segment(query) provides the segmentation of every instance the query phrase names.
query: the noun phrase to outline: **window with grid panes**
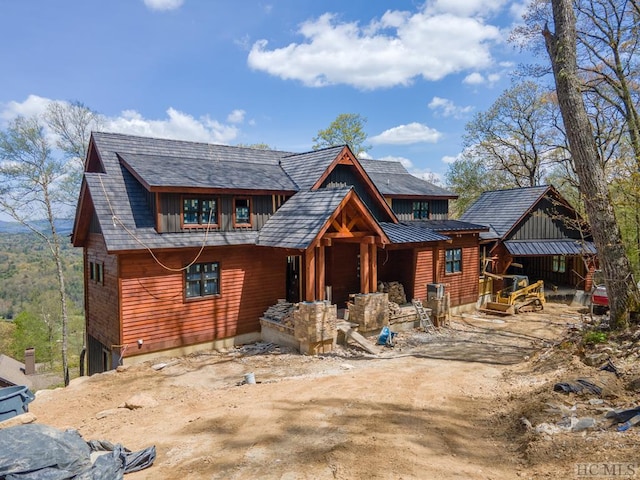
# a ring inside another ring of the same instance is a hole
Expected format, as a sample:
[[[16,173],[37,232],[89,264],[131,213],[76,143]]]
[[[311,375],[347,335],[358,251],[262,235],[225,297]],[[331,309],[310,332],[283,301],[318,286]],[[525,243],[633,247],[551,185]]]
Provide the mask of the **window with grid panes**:
[[[183,200],[183,221],[185,225],[198,225],[217,224],[217,204],[216,199],[211,198],[189,197],[185,197]]]
[[[190,266],[185,272],[185,286],[186,290],[185,294],[187,298],[192,298],[203,297],[213,295],[217,295],[220,293],[219,278],[219,262],[211,262],[209,263],[198,263]]]
[[[461,256],[462,248],[455,248],[453,249],[447,249],[445,253],[445,273],[456,273],[462,271],[462,254]]]
[[[429,219],[429,201],[413,201],[413,219],[420,220]]]

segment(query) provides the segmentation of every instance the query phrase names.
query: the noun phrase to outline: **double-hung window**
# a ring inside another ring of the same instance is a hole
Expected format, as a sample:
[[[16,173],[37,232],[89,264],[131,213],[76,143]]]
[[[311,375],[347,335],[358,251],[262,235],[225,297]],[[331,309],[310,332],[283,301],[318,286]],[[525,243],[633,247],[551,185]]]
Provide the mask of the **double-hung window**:
[[[187,298],[195,298],[220,294],[220,270],[218,261],[217,262],[201,263],[194,264],[188,267],[185,273],[185,294]]]
[[[429,201],[413,201],[413,220],[425,220],[429,218]]]
[[[445,271],[447,274],[461,272],[462,270],[462,248],[455,248],[453,249],[447,249],[445,253]]]
[[[218,224],[217,202],[215,198],[207,197],[183,197],[183,222],[185,226],[216,225]]]

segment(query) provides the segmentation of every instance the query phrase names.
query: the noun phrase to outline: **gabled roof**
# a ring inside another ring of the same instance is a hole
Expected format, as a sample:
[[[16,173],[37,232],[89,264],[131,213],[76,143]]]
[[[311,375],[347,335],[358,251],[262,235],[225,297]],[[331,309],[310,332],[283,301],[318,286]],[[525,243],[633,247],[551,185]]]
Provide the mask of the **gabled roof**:
[[[282,158],[280,163],[285,172],[288,174],[301,190],[310,190],[344,148],[344,146],[337,146],[304,153],[287,155]]]
[[[538,187],[518,188],[485,192],[461,215],[460,220],[473,223],[484,225],[490,228],[489,232],[481,234],[481,238],[486,239],[504,238],[552,187],[548,186],[536,186]]]
[[[398,220],[380,192],[380,179],[395,175],[399,179],[389,183],[395,187],[408,188],[414,182],[413,194],[438,196],[437,187],[410,175],[399,162],[365,160],[366,170],[345,145],[299,154],[289,152],[214,145],[195,142],[141,137],[121,134],[93,132],[72,238],[74,245],[82,245],[88,232],[91,216],[94,210],[108,252],[210,246],[259,244],[301,247],[316,230],[316,216],[330,215],[336,202],[344,201],[347,195],[356,196],[358,206],[368,212],[361,217],[368,219],[370,229],[387,241],[384,233],[353,189],[320,189],[323,180],[337,164],[349,164],[362,179],[368,194],[372,196],[391,222]],[[260,233],[250,230],[177,233],[158,233],[155,229],[155,213],[149,207],[149,191],[187,191],[192,192],[226,190],[247,192],[256,191],[293,195],[267,222]],[[424,230],[412,235],[407,229],[403,234],[413,238],[441,239]],[[284,215],[296,209],[309,215],[294,221]],[[372,180],[367,171],[378,176],[378,181]],[[309,193],[312,188],[320,190],[313,194]]]
[[[257,245],[297,249],[308,249],[318,238],[332,227],[331,220],[340,213],[340,208],[346,208],[348,202],[357,203],[356,208],[362,211],[366,208],[356,195],[352,187],[341,187],[299,192],[286,202],[267,222],[261,230],[256,241]],[[388,240],[383,233],[383,242]],[[372,218],[369,211],[367,217]]]
[[[31,381],[30,377],[26,376],[24,372],[25,368],[24,364],[4,354],[0,354],[0,379],[5,383],[16,385],[22,385],[31,386]]]
[[[410,174],[400,162],[391,161],[371,160],[359,159],[360,163],[383,195],[393,197],[437,197],[450,199],[457,198],[457,195],[445,189]]]
[[[210,190],[214,189],[227,190],[288,192],[293,193],[299,189],[278,164],[262,163],[248,154],[244,160],[224,160],[204,161],[200,158],[119,153],[118,155],[123,165],[150,191],[159,191],[195,189]],[[241,149],[245,151],[250,149]]]

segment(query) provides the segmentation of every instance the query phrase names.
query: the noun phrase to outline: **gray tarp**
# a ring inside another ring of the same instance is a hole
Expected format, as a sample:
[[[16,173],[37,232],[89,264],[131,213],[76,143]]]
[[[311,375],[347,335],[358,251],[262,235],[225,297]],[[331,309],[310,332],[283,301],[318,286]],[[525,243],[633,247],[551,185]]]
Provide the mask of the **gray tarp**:
[[[84,441],[76,430],[63,431],[44,425],[30,424],[12,427],[0,430],[0,480],[113,480],[122,479],[124,474],[143,469],[152,465],[156,457],[155,446],[136,452],[131,452],[120,445],[114,445],[105,441]],[[92,451],[101,453],[92,464],[91,456]]]

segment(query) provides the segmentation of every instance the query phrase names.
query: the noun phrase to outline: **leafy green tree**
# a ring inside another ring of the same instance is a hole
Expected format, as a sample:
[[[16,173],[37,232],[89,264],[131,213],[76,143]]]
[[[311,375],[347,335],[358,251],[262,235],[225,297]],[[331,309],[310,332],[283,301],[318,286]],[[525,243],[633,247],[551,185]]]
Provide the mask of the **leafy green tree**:
[[[357,156],[367,152],[372,147],[365,145],[367,137],[364,129],[367,119],[358,114],[348,113],[344,113],[339,115],[327,128],[318,132],[317,136],[312,139],[314,143],[312,147],[315,150],[335,146],[344,145],[348,145],[353,153]]]
[[[35,355],[37,363],[47,362],[49,363],[53,361],[53,340],[54,342],[53,320],[48,324],[40,317],[31,312],[24,311],[17,315],[14,321],[15,327],[11,349],[12,356],[17,359],[23,358],[25,349],[30,347],[35,348]]]

